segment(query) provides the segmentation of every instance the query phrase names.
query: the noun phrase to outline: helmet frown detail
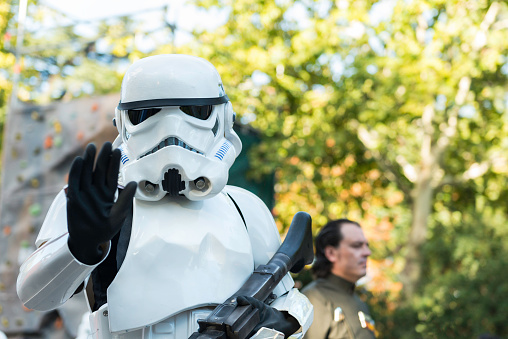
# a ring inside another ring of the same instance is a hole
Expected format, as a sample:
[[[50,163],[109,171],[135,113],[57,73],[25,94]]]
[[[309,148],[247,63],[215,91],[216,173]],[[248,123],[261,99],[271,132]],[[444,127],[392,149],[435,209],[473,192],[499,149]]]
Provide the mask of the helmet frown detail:
[[[154,201],[159,200],[167,194],[171,196],[185,195],[189,200],[202,200],[218,194],[227,183],[229,169],[240,152],[242,147],[240,140],[233,130],[234,112],[225,91],[220,77],[214,66],[204,59],[186,55],[171,54],[148,57],[140,60],[130,66],[123,79],[120,102],[116,110],[115,120],[119,135],[114,144],[122,153],[119,181],[123,185],[135,180],[138,184],[137,199]]]

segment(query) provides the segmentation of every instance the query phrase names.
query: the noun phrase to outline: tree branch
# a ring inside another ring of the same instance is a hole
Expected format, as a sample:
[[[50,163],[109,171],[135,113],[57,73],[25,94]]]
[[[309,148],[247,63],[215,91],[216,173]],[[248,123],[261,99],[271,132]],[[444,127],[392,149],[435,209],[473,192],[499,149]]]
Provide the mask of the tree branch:
[[[442,130],[442,134],[441,134],[431,152],[434,159],[440,159],[445,150],[448,146],[452,137],[456,134],[457,130],[458,120],[458,116],[460,108],[464,103],[466,99],[468,93],[470,89],[471,82],[471,78],[468,76],[463,76],[459,82],[459,88],[455,97],[455,105],[450,109],[446,111],[449,113],[447,122]],[[438,182],[437,185],[441,185]]]
[[[483,20],[480,25],[478,32],[476,33],[475,38],[472,44],[473,50],[475,52],[482,48],[487,42],[486,33],[491,25],[493,24],[498,13],[500,9],[500,6],[498,2],[493,2],[487,12]]]
[[[359,139],[366,149],[368,149],[382,170],[385,176],[388,180],[396,182],[397,186],[403,191],[406,197],[411,197],[411,188],[402,180],[398,174],[399,173],[390,161],[389,161],[379,152],[378,145],[378,141],[374,135],[374,133],[370,132],[363,126],[359,125],[359,123],[355,121],[354,124],[358,131],[358,135]],[[412,181],[403,171],[403,173],[407,180]]]

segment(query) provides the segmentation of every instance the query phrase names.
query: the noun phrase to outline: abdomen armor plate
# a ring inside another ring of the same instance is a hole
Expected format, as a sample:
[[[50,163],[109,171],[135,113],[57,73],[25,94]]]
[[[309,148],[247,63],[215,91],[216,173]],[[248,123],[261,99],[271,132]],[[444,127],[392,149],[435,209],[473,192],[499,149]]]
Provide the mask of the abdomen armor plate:
[[[254,265],[251,244],[244,224],[238,212],[229,199],[223,194],[219,194],[213,198],[195,202],[184,199],[164,198],[157,202],[146,202],[135,199],[131,238],[125,259],[116,277],[108,289],[108,317],[111,332],[129,331],[151,325],[184,311],[221,303],[239,289],[253,271]]]

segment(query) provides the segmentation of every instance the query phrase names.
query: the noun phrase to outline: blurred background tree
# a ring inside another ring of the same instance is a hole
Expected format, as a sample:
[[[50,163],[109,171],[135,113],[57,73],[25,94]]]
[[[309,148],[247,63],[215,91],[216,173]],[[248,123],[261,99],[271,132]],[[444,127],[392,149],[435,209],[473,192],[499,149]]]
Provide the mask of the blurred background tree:
[[[200,10],[224,14],[225,23],[212,30],[196,28],[187,44],[177,45],[173,40],[176,27],[161,14],[162,39],[150,49],[139,50],[135,36],[149,36],[132,17],[106,19],[88,37],[79,36],[76,23],[44,33],[28,28],[18,97],[41,102],[118,91],[123,71],[132,60],[146,55],[179,52],[200,55],[217,66],[240,121],[260,131],[262,143],[252,149],[250,177],[255,180],[268,173],[276,172],[274,216],[283,235],[296,211],[305,210],[313,216],[315,234],[328,219],[347,217],[361,222],[371,242],[373,253],[365,295],[374,313],[381,338],[474,337],[486,332],[507,336],[508,284],[500,273],[508,266],[507,211],[506,202],[508,127],[508,6],[505,1],[467,0],[355,0],[256,1],[252,0],[194,0]],[[61,15],[43,6],[28,6],[34,24]],[[1,57],[7,68],[13,64],[12,53],[7,51],[5,33],[16,24],[12,19],[9,24],[0,21],[4,38]],[[0,82],[2,93],[9,93],[9,82]],[[311,277],[307,271],[301,276],[304,283]]]
[[[275,213],[282,233],[297,210],[306,210],[314,217],[315,231],[328,219],[345,216],[361,221],[372,240],[377,278],[367,284],[374,291],[389,290],[385,300],[372,299],[372,305],[381,317],[388,310],[376,308],[380,303],[394,311],[379,325],[386,337],[408,337],[471,336],[486,332],[508,334],[500,316],[506,306],[499,302],[500,295],[506,296],[506,284],[500,277],[493,285],[501,286],[490,299],[485,277],[506,253],[506,242],[487,239],[503,239],[506,214],[504,199],[507,169],[507,50],[507,4],[494,1],[288,1],[262,2],[245,1],[199,1],[202,6],[226,6],[230,10],[228,22],[215,31],[198,35],[200,53],[220,67],[236,109],[244,120],[263,132],[264,142],[253,155],[252,176],[275,169],[277,174]],[[465,315],[468,297],[482,303],[482,308]],[[484,294],[472,286],[483,285]]]
[[[15,61],[15,56],[13,52],[8,50],[8,47],[12,38],[11,34],[7,32],[8,25],[12,20],[13,14],[11,10],[11,1],[1,0],[0,3],[0,33],[2,38],[0,41],[0,71],[0,96],[0,148],[3,137],[3,126],[4,126],[8,100],[10,96],[12,88],[11,80],[9,81],[12,77],[8,70],[12,72]]]

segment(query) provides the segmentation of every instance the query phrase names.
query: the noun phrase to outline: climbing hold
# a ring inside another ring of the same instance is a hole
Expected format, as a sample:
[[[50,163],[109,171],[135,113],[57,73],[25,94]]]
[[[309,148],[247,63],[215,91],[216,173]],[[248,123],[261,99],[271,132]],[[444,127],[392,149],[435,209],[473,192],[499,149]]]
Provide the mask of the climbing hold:
[[[63,145],[63,140],[61,136],[60,135],[56,135],[58,136],[55,136],[53,142],[55,147],[61,147],[62,143]]]
[[[37,121],[43,120],[42,119],[42,117],[39,112],[35,111],[33,111],[32,110],[31,115],[32,120]]]
[[[60,122],[56,121],[55,121],[53,125],[53,126],[56,134],[61,133],[62,129],[62,126]]]
[[[33,188],[38,188],[40,185],[40,183],[38,179],[34,178],[32,179],[31,179],[30,183]]]
[[[44,141],[44,149],[48,149],[52,147],[53,145],[53,137],[50,135],[46,136],[46,137]]]
[[[41,212],[41,205],[38,203],[33,203],[29,208],[29,214],[32,216],[38,216]]]
[[[10,235],[12,231],[12,230],[11,226],[7,225],[5,227],[4,225],[3,231],[3,235],[6,237]]]
[[[76,138],[78,141],[82,141],[84,137],[84,133],[81,131],[79,131],[76,136]]]

